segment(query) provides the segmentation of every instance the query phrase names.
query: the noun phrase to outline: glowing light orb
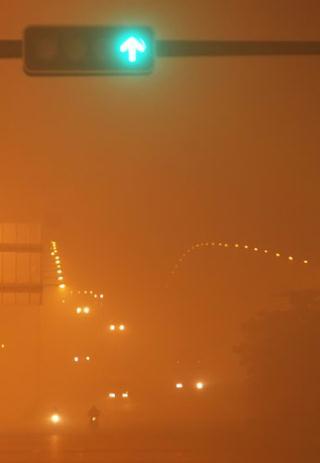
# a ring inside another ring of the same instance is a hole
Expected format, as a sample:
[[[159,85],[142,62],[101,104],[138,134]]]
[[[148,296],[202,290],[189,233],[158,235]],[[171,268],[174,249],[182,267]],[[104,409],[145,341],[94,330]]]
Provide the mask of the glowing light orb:
[[[57,424],[61,422],[61,418],[59,414],[53,414],[50,419],[52,423]]]
[[[196,389],[200,390],[204,389],[204,383],[202,382],[197,382],[196,385]]]

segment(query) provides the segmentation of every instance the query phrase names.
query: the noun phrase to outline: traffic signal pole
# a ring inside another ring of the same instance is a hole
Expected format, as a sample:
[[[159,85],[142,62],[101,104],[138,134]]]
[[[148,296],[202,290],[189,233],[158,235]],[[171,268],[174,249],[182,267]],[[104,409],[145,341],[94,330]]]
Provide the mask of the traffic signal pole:
[[[197,57],[212,57],[235,56],[287,56],[294,55],[298,56],[307,55],[320,55],[320,41],[217,41],[213,40],[203,41],[177,40],[155,40],[155,54],[157,58]],[[0,59],[23,58],[23,40],[0,40]]]
[[[22,58],[23,54],[23,41],[21,40],[0,40],[0,59],[21,58]]]
[[[156,57],[200,57],[239,56],[261,56],[284,55],[320,55],[320,41],[211,41],[165,40],[158,40],[156,43]]]

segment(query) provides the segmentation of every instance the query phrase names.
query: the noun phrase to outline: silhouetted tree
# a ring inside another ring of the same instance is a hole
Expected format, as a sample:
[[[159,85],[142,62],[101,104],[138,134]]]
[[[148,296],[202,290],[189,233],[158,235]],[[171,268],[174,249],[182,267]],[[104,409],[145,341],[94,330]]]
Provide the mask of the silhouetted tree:
[[[248,399],[252,416],[258,419],[269,420],[289,426],[302,426],[313,427],[320,423],[320,312],[317,292],[310,291],[306,292],[293,292],[289,294],[290,308],[285,310],[279,310],[264,313],[249,322],[245,327],[245,340],[238,349],[243,363],[247,371],[247,383]]]

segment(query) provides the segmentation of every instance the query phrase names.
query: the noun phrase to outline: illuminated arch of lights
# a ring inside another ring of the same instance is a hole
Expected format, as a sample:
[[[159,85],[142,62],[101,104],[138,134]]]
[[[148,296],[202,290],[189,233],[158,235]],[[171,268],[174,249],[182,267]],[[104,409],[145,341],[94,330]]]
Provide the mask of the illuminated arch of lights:
[[[232,249],[240,251],[244,251],[259,254],[264,256],[268,256],[276,259],[280,259],[285,260],[291,263],[296,263],[304,265],[308,265],[310,263],[309,259],[297,259],[291,255],[287,255],[279,251],[274,251],[264,248],[260,248],[255,246],[251,246],[247,244],[234,243],[222,242],[201,242],[195,244],[186,250],[180,257],[174,266],[171,272],[171,275],[174,276],[178,271],[188,256],[194,252],[200,249],[207,248],[213,248]]]

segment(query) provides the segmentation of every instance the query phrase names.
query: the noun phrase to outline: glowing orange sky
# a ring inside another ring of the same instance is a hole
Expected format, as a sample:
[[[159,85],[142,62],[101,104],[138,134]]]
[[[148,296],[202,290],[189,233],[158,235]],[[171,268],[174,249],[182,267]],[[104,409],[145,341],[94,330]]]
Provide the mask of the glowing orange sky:
[[[251,58],[159,60],[154,75],[137,78],[63,78],[33,79],[23,75],[21,62],[0,61],[1,89],[0,149],[2,162],[0,177],[1,187],[0,206],[2,221],[36,220],[45,223],[51,238],[57,239],[65,259],[66,274],[79,286],[90,283],[109,291],[112,302],[119,307],[140,305],[147,312],[153,288],[161,288],[173,264],[182,251],[197,241],[208,240],[247,241],[256,245],[282,249],[297,256],[320,257],[318,200],[319,194],[319,81],[320,57]],[[49,23],[139,23],[153,26],[159,38],[264,39],[319,39],[319,2],[289,1],[261,3],[257,1],[185,1],[179,0],[151,1],[13,1],[2,8],[0,21],[2,38],[20,38],[26,24]],[[202,302],[210,300],[212,266],[196,259],[191,273],[184,276],[187,282],[202,274],[201,283],[205,289]],[[228,292],[228,263],[222,260],[220,269],[225,278],[221,285]],[[248,276],[239,272],[239,286],[247,284]],[[155,295],[154,310],[163,308]],[[243,269],[243,261],[233,264]],[[193,295],[196,301],[199,293],[194,289]]]

